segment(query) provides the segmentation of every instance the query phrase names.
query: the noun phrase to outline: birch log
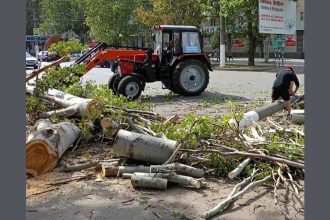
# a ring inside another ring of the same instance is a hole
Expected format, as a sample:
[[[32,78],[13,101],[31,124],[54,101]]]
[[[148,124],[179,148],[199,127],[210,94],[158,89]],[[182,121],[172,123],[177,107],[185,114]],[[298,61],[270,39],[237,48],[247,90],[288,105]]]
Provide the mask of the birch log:
[[[36,122],[36,130],[28,135],[26,142],[26,173],[36,176],[50,171],[56,166],[58,161],[63,154],[75,141],[79,137],[80,131],[78,127],[71,123],[67,122],[61,122],[57,124],[53,124],[48,120],[42,119]]]
[[[133,174],[131,178],[131,183],[133,186],[134,187],[148,188],[161,189],[167,189],[167,179],[152,177],[146,176],[142,176]]]
[[[185,175],[193,177],[200,178],[204,176],[204,171],[201,169],[196,168],[186,165],[178,163],[171,163],[173,164],[159,165],[154,165],[150,166],[150,172],[153,173],[167,173],[176,172],[176,173]]]
[[[136,172],[141,172],[146,173],[150,172],[150,166],[144,166],[140,165],[142,166],[119,166],[119,173],[120,177],[123,173],[130,173],[132,174]]]
[[[250,163],[251,159],[252,158],[248,158],[246,159],[241,163],[232,171],[228,174],[228,176],[231,180],[232,179],[239,175],[246,166]]]
[[[147,173],[135,172],[134,175],[144,176],[160,178],[164,178],[168,180],[168,182],[176,183],[176,184],[187,187],[191,187],[198,188],[198,189],[205,186],[204,182],[203,184],[203,179],[196,179],[192,177],[170,173]],[[125,178],[127,176],[129,176],[125,174]]]
[[[60,105],[64,107],[64,109],[42,113],[42,117],[50,117],[54,115],[64,116],[68,116],[75,115],[81,117],[91,117],[100,114],[102,104],[98,101],[93,99],[87,99],[79,97],[54,89],[49,89],[48,92],[41,95],[44,98]],[[26,85],[26,92],[33,94],[35,87],[33,86]]]
[[[178,142],[172,140],[159,138],[148,135],[144,135],[124,130],[119,130],[116,136],[114,143],[112,147],[113,153],[119,156],[125,157],[155,164],[160,164],[166,162],[170,157],[178,146]]]

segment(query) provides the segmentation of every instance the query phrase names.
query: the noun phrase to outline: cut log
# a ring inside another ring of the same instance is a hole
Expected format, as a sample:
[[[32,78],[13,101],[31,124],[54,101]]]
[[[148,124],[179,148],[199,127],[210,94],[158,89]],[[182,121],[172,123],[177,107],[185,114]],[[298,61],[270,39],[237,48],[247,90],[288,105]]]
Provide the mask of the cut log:
[[[191,187],[198,188],[198,189],[205,186],[204,182],[203,184],[203,179],[196,179],[192,177],[170,173],[147,173],[135,172],[134,175],[145,176],[151,177],[164,178],[168,180],[168,182],[176,183],[177,184],[186,187]]]
[[[64,107],[64,109],[53,111],[47,112],[42,114],[42,117],[48,117],[59,114],[61,116],[65,115],[69,116],[74,115],[81,117],[92,117],[101,113],[101,109],[102,105],[99,101],[92,99],[86,99],[82,98],[54,89],[49,89],[48,92],[41,95],[44,98],[48,100],[58,104]],[[26,85],[27,92],[33,94],[35,87]]]
[[[171,163],[173,164],[159,165],[154,165],[150,166],[150,172],[153,173],[169,173],[176,172],[176,173],[185,175],[193,177],[200,178],[204,176],[204,171],[201,169],[196,168],[186,165],[178,163]]]
[[[53,124],[48,120],[40,119],[36,124],[37,130],[29,134],[26,141],[26,173],[36,176],[50,171],[55,167],[58,161],[63,154],[75,141],[79,137],[80,131],[78,127],[71,123],[67,122],[61,122],[57,124]]]
[[[104,177],[116,177],[118,174],[118,167],[113,165],[112,163],[102,163],[102,172]]]
[[[284,103],[283,101],[277,101],[269,105],[260,107],[253,111],[245,112],[243,118],[237,123],[236,119],[231,119],[229,122],[230,125],[234,127],[238,127],[240,129],[250,126],[256,122],[264,119],[268,117],[285,108]],[[291,99],[291,103],[296,103],[302,100],[304,96],[296,96]]]
[[[122,175],[124,173],[130,173],[132,174],[136,172],[149,173],[150,171],[150,167],[148,166],[133,166],[135,167],[131,166],[119,166],[119,175]]]
[[[161,189],[167,189],[167,179],[152,177],[146,176],[142,176],[133,174],[131,178],[131,183],[133,186],[134,187],[148,188]]]
[[[119,130],[119,124],[117,122],[113,121],[109,118],[103,118],[102,120],[101,118],[100,124],[102,128],[103,132],[103,134],[107,137],[112,137],[116,135],[116,134]]]
[[[233,171],[231,171],[228,175],[229,178],[232,179],[239,175],[244,168],[250,163],[251,159],[252,158],[248,158],[246,159],[236,167]]]
[[[119,156],[156,164],[160,164],[166,162],[170,157],[178,146],[179,145],[177,141],[167,139],[157,138],[149,135],[145,135],[127,131],[125,130],[119,130],[116,136],[114,143],[112,147],[113,153]]]

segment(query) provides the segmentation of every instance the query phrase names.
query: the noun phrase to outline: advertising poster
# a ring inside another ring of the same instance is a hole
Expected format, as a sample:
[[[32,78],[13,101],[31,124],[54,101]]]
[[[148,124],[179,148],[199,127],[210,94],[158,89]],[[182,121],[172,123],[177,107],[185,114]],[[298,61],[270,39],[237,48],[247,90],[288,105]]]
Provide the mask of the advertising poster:
[[[259,33],[280,34],[294,34],[296,30],[296,3],[291,0],[259,0]]]

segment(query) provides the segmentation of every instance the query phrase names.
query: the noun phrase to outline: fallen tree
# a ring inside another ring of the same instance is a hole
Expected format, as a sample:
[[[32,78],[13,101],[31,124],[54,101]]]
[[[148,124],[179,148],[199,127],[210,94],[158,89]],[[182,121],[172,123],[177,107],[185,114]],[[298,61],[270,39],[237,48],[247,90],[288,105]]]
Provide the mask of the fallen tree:
[[[260,107],[253,111],[249,111],[245,113],[244,112],[243,118],[238,121],[234,118],[229,121],[229,124],[234,127],[238,127],[240,129],[251,126],[252,125],[256,122],[264,119],[268,117],[285,108],[284,102],[282,101],[277,101],[273,103],[272,104]],[[305,96],[301,96],[292,97],[291,102],[293,104],[303,100]]]
[[[26,142],[26,173],[36,176],[41,174],[47,172],[51,171],[56,165],[58,161],[63,154],[76,140],[79,136],[80,132],[79,128],[73,124],[68,122],[61,122],[56,124],[52,124],[49,120],[40,119],[36,124],[36,130],[28,135]]]
[[[102,105],[100,102],[94,99],[87,99],[79,97],[54,89],[49,89],[46,93],[42,94],[41,93],[41,97],[64,107],[64,109],[46,112],[41,115],[41,117],[50,117],[55,115],[60,116],[71,116],[75,115],[81,117],[92,117],[96,115],[100,114]],[[27,92],[33,94],[35,87],[27,85],[26,90]]]

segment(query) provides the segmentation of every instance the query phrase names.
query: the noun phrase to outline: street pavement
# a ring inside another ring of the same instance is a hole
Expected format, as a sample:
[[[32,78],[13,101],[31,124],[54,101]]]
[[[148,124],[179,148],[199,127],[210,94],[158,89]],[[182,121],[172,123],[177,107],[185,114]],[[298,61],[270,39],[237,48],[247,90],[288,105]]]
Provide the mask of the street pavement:
[[[267,64],[263,63],[263,59],[256,59],[256,65],[255,69],[242,65],[247,64],[247,58],[237,58],[232,61],[226,62],[232,66],[238,65],[240,69],[224,68],[219,68],[215,60],[212,61],[214,71],[210,72],[210,82],[205,92],[201,96],[197,96],[201,99],[205,98],[206,99],[216,98],[225,96],[233,96],[247,100],[264,100],[270,98],[270,91],[277,71],[284,67],[276,67],[271,63]],[[110,77],[113,74],[109,68],[98,68],[96,67],[91,70],[82,77],[82,82],[93,81],[98,84],[107,84]],[[164,97],[169,95],[171,91],[162,88],[161,82],[147,83],[144,93],[142,93],[142,97]],[[304,85],[304,60],[296,59],[285,59],[285,66],[293,66],[295,69],[301,85]],[[70,62],[62,63],[61,66],[66,66],[72,64],[73,61]],[[260,70],[260,66],[264,65],[266,68]],[[31,69],[26,71],[30,74],[33,70]],[[46,62],[42,62],[42,66],[47,64]]]

